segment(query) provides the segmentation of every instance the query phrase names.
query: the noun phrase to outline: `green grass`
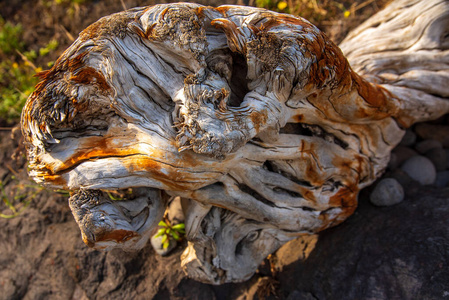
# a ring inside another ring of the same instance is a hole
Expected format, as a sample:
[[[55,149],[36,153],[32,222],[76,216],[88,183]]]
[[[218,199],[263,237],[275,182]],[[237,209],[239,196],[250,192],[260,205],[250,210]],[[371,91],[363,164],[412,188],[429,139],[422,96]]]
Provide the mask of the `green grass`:
[[[32,92],[38,80],[34,75],[44,69],[40,66],[36,66],[36,59],[47,56],[58,48],[59,44],[56,40],[52,40],[43,47],[36,50],[30,49],[22,42],[23,38],[23,28],[21,24],[13,24],[4,20],[0,16],[0,119],[4,120],[8,123],[17,123],[20,118],[21,111],[27,99]],[[45,67],[51,66],[51,62],[47,62]]]

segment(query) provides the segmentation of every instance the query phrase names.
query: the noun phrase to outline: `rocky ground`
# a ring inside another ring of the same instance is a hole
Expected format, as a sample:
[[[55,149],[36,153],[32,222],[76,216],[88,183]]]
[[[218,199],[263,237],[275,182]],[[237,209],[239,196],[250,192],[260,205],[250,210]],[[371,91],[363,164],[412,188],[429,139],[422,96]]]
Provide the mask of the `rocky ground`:
[[[79,230],[68,207],[66,191],[47,191],[29,180],[26,173],[26,161],[19,128],[0,132],[0,194],[3,201],[0,205],[0,213],[5,214],[0,219],[0,299],[317,299],[449,299],[449,117],[445,116],[437,121],[418,124],[409,130],[401,143],[393,152],[389,166],[384,176],[373,185],[362,191],[359,197],[359,208],[346,222],[321,234],[290,242],[265,261],[256,275],[247,282],[214,286],[199,283],[185,277],[181,270],[179,257],[185,246],[184,241],[167,257],[157,256],[150,245],[139,252],[127,253],[117,250],[107,253],[90,250],[81,240]],[[24,1],[0,2],[1,15],[16,20],[25,20],[37,30],[27,32],[29,41],[57,37],[62,48],[70,43],[70,35],[74,35],[100,16],[123,9],[123,3],[128,7],[142,5],[144,1],[94,1],[75,12],[75,19],[64,18],[64,11],[52,11],[40,4],[33,8],[30,1]],[[347,23],[334,23],[327,33],[338,39],[349,28]],[[5,198],[18,210],[15,218],[4,218],[14,213],[5,203]],[[50,14],[38,27],[39,14]]]

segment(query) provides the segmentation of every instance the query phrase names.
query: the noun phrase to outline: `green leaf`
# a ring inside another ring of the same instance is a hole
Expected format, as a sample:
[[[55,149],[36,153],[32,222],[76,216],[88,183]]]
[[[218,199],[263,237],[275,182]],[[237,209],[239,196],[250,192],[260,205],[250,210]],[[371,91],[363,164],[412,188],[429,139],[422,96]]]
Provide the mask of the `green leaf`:
[[[181,223],[177,224],[173,226],[172,225],[172,229],[179,231],[183,229],[185,229],[185,225],[184,223]]]
[[[168,240],[164,242],[163,245],[163,249],[167,249],[169,245],[169,240]]]
[[[110,199],[114,201],[118,201],[123,200],[123,199],[119,197],[115,197],[115,196],[111,194],[113,193],[108,192],[107,193]]]
[[[180,239],[179,235],[175,232],[177,231],[172,231],[171,235],[172,235],[175,240],[179,240]]]
[[[157,224],[160,226],[164,227],[168,227],[168,226],[164,221],[161,221]]]
[[[156,237],[163,236],[161,235],[165,234],[165,228],[161,228],[161,230],[160,228],[155,236]]]
[[[161,243],[164,244],[168,239],[168,235],[164,235],[162,238]]]

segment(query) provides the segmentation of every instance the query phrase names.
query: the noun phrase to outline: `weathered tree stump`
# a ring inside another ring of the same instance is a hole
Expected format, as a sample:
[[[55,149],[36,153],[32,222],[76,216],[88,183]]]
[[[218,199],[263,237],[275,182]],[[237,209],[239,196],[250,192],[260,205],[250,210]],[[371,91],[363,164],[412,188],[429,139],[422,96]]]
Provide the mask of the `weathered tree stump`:
[[[448,90],[449,66],[449,3],[445,1],[399,1],[395,2],[366,22],[340,45],[352,67],[339,48],[312,24],[301,18],[251,7],[223,6],[216,8],[184,3],[137,8],[103,18],[87,28],[56,62],[53,68],[38,75],[42,80],[28,100],[22,115],[22,126],[27,145],[31,177],[48,187],[74,190],[69,202],[86,244],[97,249],[121,248],[131,250],[143,247],[163,214],[167,195],[184,197],[185,201],[187,237],[189,244],[182,257],[182,265],[188,275],[200,281],[217,284],[248,279],[266,256],[291,239],[323,230],[343,221],[356,210],[358,191],[378,178],[386,168],[391,150],[400,142],[405,128],[416,122],[434,119],[449,112]],[[133,188],[133,195],[126,201],[112,201],[105,191]]]

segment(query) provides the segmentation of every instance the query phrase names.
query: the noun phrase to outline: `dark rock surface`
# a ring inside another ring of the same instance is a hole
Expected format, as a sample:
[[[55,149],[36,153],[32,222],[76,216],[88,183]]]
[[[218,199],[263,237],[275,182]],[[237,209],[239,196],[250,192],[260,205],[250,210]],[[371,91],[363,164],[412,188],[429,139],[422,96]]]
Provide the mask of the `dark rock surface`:
[[[322,233],[314,250],[305,262],[294,263],[284,268],[278,279],[282,284],[281,290],[287,295],[290,291],[284,287],[295,286],[297,290],[310,292],[318,299],[444,299],[449,297],[449,189],[441,189],[418,187],[408,188],[405,201],[397,205],[384,208],[376,208],[365,201],[366,195],[361,195],[361,202],[357,212],[341,225]]]

